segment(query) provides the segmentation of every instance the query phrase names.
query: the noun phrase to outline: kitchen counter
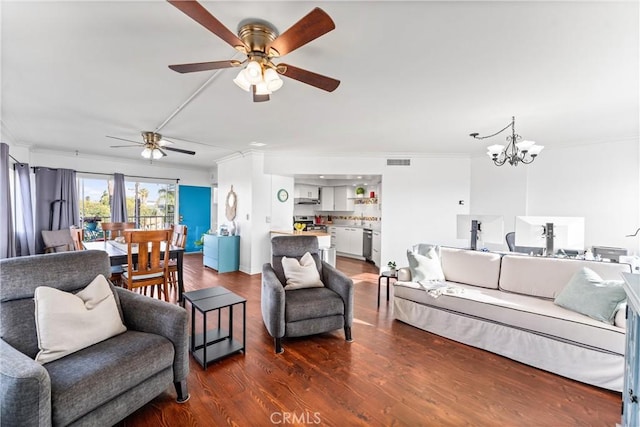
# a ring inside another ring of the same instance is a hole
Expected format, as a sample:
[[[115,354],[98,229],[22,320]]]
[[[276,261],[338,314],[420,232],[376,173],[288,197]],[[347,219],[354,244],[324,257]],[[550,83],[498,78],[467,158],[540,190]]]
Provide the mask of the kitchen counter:
[[[366,229],[370,229],[374,231],[380,231],[380,230],[379,226],[369,225],[361,225],[335,224],[322,224],[327,226],[328,227],[334,227],[349,228]]]
[[[323,237],[330,236],[330,234],[326,232],[318,231],[305,231],[299,232],[291,230],[286,231],[282,230],[271,230],[272,235],[273,234],[285,235],[300,236],[312,236]]]
[[[275,236],[283,235],[290,236],[313,236],[317,237],[318,241],[318,246],[321,248],[327,248],[331,246],[331,236],[329,233],[321,231],[305,231],[299,232],[291,230],[271,230],[271,239]]]

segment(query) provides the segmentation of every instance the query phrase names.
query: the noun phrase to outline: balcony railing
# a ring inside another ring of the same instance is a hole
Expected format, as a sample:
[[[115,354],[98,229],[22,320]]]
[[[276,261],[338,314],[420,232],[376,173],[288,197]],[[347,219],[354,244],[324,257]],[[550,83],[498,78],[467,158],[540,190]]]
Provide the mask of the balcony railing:
[[[136,228],[140,229],[151,230],[170,228],[173,223],[173,215],[169,216],[128,216],[128,222],[136,223]],[[110,217],[95,217],[95,220],[91,222],[84,220],[84,227],[85,241],[102,240],[104,237],[103,231],[100,227],[100,222],[110,222]]]

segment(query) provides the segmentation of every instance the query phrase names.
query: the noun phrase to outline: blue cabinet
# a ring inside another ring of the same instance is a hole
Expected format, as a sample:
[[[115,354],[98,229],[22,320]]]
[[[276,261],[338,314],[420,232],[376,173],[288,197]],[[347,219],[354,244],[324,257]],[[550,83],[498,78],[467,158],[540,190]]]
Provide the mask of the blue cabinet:
[[[206,234],[204,237],[203,257],[203,264],[218,271],[218,273],[230,272],[239,270],[240,244],[240,236],[222,236]]]
[[[624,287],[627,294],[628,307],[627,310],[625,368],[625,373],[624,386],[622,395],[623,403],[622,425],[628,427],[636,427],[640,425],[640,405],[639,401],[640,397],[640,275],[623,273],[625,282]]]

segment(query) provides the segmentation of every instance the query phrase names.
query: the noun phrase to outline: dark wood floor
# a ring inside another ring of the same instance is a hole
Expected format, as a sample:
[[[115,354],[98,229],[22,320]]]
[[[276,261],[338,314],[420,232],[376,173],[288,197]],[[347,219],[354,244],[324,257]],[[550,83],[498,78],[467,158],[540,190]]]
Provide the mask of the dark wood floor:
[[[221,285],[247,299],[247,353],[231,356],[208,367],[206,371],[192,359],[188,382],[191,399],[185,404],[176,404],[174,390],[170,389],[126,419],[122,426],[258,426],[278,424],[286,425],[367,426],[469,425],[486,426],[612,426],[620,420],[620,395],[541,371],[493,354],[445,339],[393,320],[391,306],[384,301],[376,310],[377,271],[372,265],[339,257],[337,266],[355,281],[355,320],[352,343],[346,342],[342,331],[301,339],[283,340],[285,352],[279,355],[274,354],[271,337],[266,332],[260,315],[260,275],[251,276],[241,273],[219,274],[202,266],[201,255],[186,255],[186,290]]]

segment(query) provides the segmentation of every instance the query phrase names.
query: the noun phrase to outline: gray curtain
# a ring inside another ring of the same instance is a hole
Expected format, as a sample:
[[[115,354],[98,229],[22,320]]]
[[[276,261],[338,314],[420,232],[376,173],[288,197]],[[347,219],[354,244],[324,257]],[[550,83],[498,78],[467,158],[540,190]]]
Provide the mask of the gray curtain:
[[[35,245],[32,202],[29,165],[24,163],[14,163],[15,176],[15,209],[16,217],[15,226],[16,254],[19,256],[35,255]]]
[[[115,173],[114,178],[113,195],[111,199],[110,214],[111,212],[111,222],[127,222],[126,192],[124,175],[119,173]]]
[[[9,146],[5,143],[0,143],[0,226],[3,231],[0,235],[0,258],[9,258],[15,256],[15,248],[12,216],[11,203],[11,196],[9,176]]]
[[[40,167],[35,171],[36,181],[36,192],[35,233],[37,253],[41,253],[45,250],[41,234],[41,230],[58,230],[75,225],[79,226],[79,211],[76,186],[76,172],[68,169],[52,169]]]

